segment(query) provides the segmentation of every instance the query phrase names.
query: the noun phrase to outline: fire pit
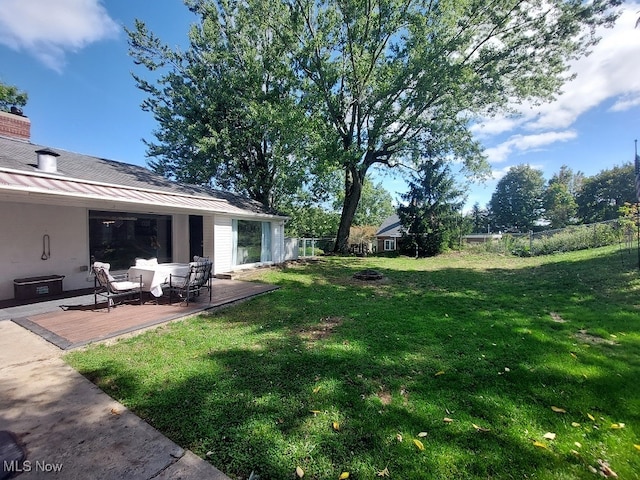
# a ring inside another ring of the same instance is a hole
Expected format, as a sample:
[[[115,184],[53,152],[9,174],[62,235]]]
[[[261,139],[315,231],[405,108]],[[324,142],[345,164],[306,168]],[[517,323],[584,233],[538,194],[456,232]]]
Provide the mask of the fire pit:
[[[383,275],[379,272],[371,269],[367,269],[360,272],[354,273],[353,278],[360,280],[369,281],[373,281],[382,279]]]

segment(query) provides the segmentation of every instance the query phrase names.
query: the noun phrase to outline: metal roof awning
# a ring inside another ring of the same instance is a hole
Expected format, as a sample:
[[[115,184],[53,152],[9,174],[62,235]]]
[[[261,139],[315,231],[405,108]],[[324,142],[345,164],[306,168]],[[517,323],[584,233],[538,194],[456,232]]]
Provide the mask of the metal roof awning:
[[[148,207],[150,206],[165,207],[194,211],[205,211],[215,213],[223,213],[247,216],[278,217],[274,215],[264,214],[241,208],[224,199],[217,199],[213,197],[195,196],[113,185],[81,180],[30,174],[26,172],[6,171],[0,171],[0,191],[6,191],[36,193],[68,197],[82,198],[115,202],[133,203]]]

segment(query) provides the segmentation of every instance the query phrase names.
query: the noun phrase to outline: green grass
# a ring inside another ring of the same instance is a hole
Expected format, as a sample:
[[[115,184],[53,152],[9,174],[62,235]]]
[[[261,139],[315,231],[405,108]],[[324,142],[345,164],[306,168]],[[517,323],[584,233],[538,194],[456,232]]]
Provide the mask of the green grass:
[[[603,460],[623,479],[640,479],[640,399],[640,279],[635,254],[609,248],[532,258],[460,253],[419,260],[404,258],[325,258],[319,262],[262,272],[261,279],[281,286],[280,290],[234,307],[171,324],[109,346],[97,346],[67,355],[67,361],[99,386],[186,449],[191,449],[233,478],[247,478],[253,470],[264,479],[294,479],[297,465],[305,471],[304,479],[337,479],[342,471],[350,472],[350,479],[371,479],[386,468],[394,479],[569,479],[602,478],[589,470]],[[375,267],[385,275],[384,281],[368,284],[351,279],[353,272]],[[418,450],[413,439],[420,439],[425,450]],[[555,441],[543,438],[547,432],[556,434]],[[567,413],[554,413],[552,406],[562,408]],[[624,423],[624,428],[612,429],[613,424]]]

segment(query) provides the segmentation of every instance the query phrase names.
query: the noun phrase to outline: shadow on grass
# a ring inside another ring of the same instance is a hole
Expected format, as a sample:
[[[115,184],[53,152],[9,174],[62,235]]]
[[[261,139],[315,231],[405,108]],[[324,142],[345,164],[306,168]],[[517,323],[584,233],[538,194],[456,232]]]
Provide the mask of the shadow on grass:
[[[557,478],[585,478],[586,466],[605,456],[619,474],[633,479],[640,466],[636,453],[617,448],[623,438],[631,445],[640,431],[640,326],[637,321],[638,305],[629,300],[638,290],[637,273],[621,252],[606,251],[602,254],[553,258],[543,263],[529,259],[500,267],[450,266],[424,260],[421,264],[385,259],[337,259],[275,273],[273,281],[282,287],[279,291],[232,309],[199,317],[117,345],[71,356],[79,370],[185,448],[191,449],[231,476],[244,479],[254,470],[264,479],[292,478],[296,465],[304,467],[307,478],[336,479],[341,471],[350,471],[353,478],[372,478],[386,467],[397,478]],[[165,373],[155,376],[153,355],[134,360],[141,349],[172,356]],[[365,266],[383,271],[384,281],[366,285],[350,277]],[[331,328],[315,336],[305,334],[332,318]],[[626,422],[627,429],[614,432],[609,428],[612,422]],[[542,439],[546,432],[557,432],[559,439],[551,443]],[[585,446],[579,457],[570,453],[577,441]],[[420,452],[412,440],[419,438],[425,449]],[[553,412],[552,405],[562,408],[566,413]]]

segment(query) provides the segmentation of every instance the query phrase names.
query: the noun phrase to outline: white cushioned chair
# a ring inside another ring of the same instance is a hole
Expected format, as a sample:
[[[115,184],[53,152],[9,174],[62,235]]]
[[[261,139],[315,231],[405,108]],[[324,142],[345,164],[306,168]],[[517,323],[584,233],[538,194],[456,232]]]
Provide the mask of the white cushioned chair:
[[[112,305],[115,306],[114,299],[127,297],[135,299],[136,295],[140,305],[142,305],[142,286],[143,288],[142,275],[133,279],[129,279],[127,274],[119,275],[114,276],[110,274],[110,263],[95,262],[92,267],[94,275],[94,308],[97,308],[99,296],[106,298],[108,311],[109,312]]]

